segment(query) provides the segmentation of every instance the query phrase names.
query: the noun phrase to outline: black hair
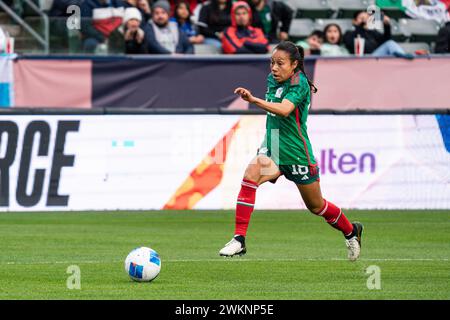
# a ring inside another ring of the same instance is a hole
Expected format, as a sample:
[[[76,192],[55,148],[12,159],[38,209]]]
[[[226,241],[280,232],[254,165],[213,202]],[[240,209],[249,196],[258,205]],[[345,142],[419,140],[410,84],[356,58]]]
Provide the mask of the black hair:
[[[329,28],[333,27],[333,26],[337,28],[339,33],[338,45],[339,44],[341,44],[342,40],[342,36],[343,36],[341,27],[337,24],[335,23],[331,23],[327,25],[326,25],[324,29],[324,41],[327,43],[329,43],[328,38],[327,40],[326,34]]]
[[[297,61],[298,65],[296,69],[296,71],[301,71],[305,76],[312,92],[315,93],[319,90],[317,88],[314,84],[308,77],[305,72],[304,65],[304,51],[303,47],[299,46],[296,46],[293,42],[287,41],[281,41],[275,48],[275,50],[280,50],[284,51],[289,54],[290,59],[292,63],[296,61]]]
[[[213,24],[217,23],[219,20],[220,10],[219,1],[217,0],[211,0],[210,2],[210,6],[211,10],[210,13],[209,22]],[[232,5],[232,1],[231,0],[227,0],[226,2],[225,11],[226,12],[229,14],[230,14]]]
[[[353,13],[353,20],[356,20],[359,15],[360,14],[367,11],[363,10],[357,10],[357,11]]]
[[[320,30],[315,30],[313,31],[312,31],[310,35],[309,36],[309,37],[314,36],[316,36],[322,39],[324,39],[324,32]]]
[[[187,1],[181,0],[177,2],[175,7],[174,10],[174,16],[178,23],[179,21],[180,23],[180,18],[177,11],[178,9],[181,5],[185,5],[188,11],[189,16],[188,14],[187,22],[191,22],[190,21],[192,14],[189,3]]]

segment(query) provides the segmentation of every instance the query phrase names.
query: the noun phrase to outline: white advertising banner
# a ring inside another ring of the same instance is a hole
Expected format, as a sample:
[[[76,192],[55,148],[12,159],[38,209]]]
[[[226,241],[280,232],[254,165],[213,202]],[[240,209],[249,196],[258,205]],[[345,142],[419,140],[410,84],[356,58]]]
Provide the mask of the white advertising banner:
[[[123,210],[170,209],[229,209],[234,208],[244,170],[256,153],[264,134],[265,116],[211,115],[104,115],[79,116],[0,116],[0,211]],[[376,208],[401,209],[450,209],[450,157],[449,116],[418,115],[339,115],[311,115],[308,120],[309,134],[320,169],[323,196],[344,208],[372,209]],[[305,208],[295,184],[282,177],[275,184],[267,183],[258,188],[256,209],[296,209]]]

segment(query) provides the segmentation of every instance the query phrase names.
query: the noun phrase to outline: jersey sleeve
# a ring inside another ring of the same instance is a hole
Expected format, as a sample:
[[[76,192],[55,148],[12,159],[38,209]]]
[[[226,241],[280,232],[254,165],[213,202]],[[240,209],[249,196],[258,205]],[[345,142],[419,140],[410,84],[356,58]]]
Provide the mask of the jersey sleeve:
[[[310,91],[309,85],[304,75],[299,75],[299,77],[298,81],[294,81],[290,86],[287,93],[284,97],[284,99],[286,99],[293,103],[295,107],[296,107],[300,106],[302,101],[304,101],[307,97],[309,95]]]

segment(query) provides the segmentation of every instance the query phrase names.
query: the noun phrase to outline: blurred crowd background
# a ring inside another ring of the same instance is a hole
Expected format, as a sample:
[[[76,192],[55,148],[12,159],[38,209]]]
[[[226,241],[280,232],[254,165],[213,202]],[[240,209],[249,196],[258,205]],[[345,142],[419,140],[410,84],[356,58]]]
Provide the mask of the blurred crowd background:
[[[395,57],[411,59],[418,55],[450,53],[450,44],[449,0],[274,0],[243,0],[239,1],[221,0],[67,0],[0,0],[0,47],[5,51],[9,39],[13,39],[14,51],[18,53],[116,54],[267,54],[281,40],[290,40],[303,47],[307,55],[335,56],[366,55]]]

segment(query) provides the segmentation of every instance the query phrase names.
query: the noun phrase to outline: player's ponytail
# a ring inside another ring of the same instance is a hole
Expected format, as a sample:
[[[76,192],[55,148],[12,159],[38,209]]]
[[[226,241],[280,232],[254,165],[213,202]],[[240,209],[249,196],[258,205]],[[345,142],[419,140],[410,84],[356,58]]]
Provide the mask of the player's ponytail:
[[[300,71],[304,74],[310,87],[312,92],[315,93],[319,90],[317,88],[314,84],[308,77],[306,74],[304,67],[304,48],[301,46],[296,46],[298,53],[299,54],[297,58],[298,63],[298,67]]]
[[[304,51],[303,47],[299,46],[297,46],[293,43],[289,41],[282,41],[277,45],[275,49],[278,50],[282,50],[288,53],[292,62],[297,61],[298,67],[297,65],[296,71],[301,71],[305,76],[312,92],[315,93],[319,90],[317,88],[314,84],[308,77],[305,72],[304,65]]]

